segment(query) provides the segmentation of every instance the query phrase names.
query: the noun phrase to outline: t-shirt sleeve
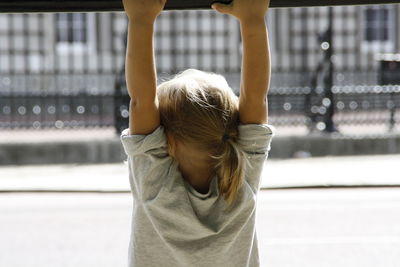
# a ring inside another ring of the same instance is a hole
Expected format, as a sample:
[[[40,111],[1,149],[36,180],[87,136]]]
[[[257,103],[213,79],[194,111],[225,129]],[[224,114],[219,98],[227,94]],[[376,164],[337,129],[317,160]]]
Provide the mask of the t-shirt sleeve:
[[[147,135],[129,135],[129,129],[123,130],[121,134],[121,140],[124,150],[127,155],[132,157],[140,155],[165,156],[165,153],[167,153],[167,143],[165,134],[163,126],[160,126],[151,133]]]
[[[246,170],[245,179],[256,193],[259,189],[263,167],[264,163],[268,156],[269,152],[271,148],[271,142],[273,137],[275,133],[275,129],[272,125],[266,124],[243,124],[238,126],[239,134],[238,143],[247,156],[248,161],[249,165],[246,165]]]
[[[120,137],[125,152],[128,157],[129,173],[129,178],[132,192],[135,197],[139,200],[145,201],[154,198],[160,190],[166,178],[171,160],[168,153],[167,142],[163,126],[160,126],[148,135],[129,135],[129,129],[123,130]]]

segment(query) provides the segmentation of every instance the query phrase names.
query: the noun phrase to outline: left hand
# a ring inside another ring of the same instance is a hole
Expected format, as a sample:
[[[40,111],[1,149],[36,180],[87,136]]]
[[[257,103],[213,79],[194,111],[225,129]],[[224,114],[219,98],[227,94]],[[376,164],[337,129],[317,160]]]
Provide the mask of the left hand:
[[[155,20],[164,8],[165,4],[167,0],[123,0],[123,5],[126,13],[130,20],[134,22],[141,23],[154,23]]]
[[[236,17],[240,22],[256,20],[264,19],[267,11],[270,5],[270,0],[233,0],[230,4],[216,3],[212,4],[212,8],[221,13],[230,15]]]

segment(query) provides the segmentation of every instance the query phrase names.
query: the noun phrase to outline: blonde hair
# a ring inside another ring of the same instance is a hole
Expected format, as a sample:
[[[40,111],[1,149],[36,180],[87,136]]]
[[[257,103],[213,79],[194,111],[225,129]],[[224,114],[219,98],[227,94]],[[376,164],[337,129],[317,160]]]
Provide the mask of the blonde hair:
[[[237,144],[239,119],[238,98],[234,93],[223,76],[213,73],[209,73],[194,69],[189,69],[178,74],[172,79],[163,83],[158,86],[157,91],[161,121],[167,133],[171,134],[174,138],[194,144],[206,151],[210,153],[210,158],[213,165],[214,169],[219,177],[219,182],[218,186],[220,191],[229,205],[232,205],[237,196],[239,190],[243,183],[247,158]]]

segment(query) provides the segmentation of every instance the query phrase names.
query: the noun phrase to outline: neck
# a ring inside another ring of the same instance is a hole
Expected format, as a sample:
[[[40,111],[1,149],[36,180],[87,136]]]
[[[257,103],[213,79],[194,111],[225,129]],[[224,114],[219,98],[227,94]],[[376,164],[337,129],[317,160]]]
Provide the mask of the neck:
[[[207,193],[209,190],[209,186],[214,173],[214,172],[208,165],[208,168],[196,168],[193,166],[185,166],[184,164],[180,164],[179,167],[180,170],[184,179],[197,191],[201,193]]]

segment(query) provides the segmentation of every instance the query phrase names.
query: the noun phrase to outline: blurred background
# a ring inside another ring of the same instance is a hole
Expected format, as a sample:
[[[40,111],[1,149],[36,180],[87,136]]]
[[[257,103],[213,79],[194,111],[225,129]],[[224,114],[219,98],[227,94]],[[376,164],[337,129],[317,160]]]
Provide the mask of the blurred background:
[[[400,35],[398,26],[400,21],[400,9],[398,5],[382,5],[378,6],[361,6],[271,9],[267,17],[271,46],[273,72],[270,99],[271,124],[282,130],[280,134],[305,135],[314,130],[330,132],[337,131],[343,134],[384,133],[398,131],[399,115],[395,112],[399,106],[400,62]],[[117,132],[126,126],[127,113],[124,75],[124,65],[127,21],[124,13],[0,14],[0,91],[1,95],[0,130],[37,129],[64,129],[115,128]],[[167,11],[162,13],[156,22],[155,43],[157,69],[161,79],[188,68],[193,68],[220,73],[225,76],[233,89],[238,91],[241,59],[241,43],[239,26],[235,19],[208,10],[192,11]]]
[[[272,58],[272,78],[269,96],[269,123],[277,128],[271,151],[264,170],[258,220],[262,266],[374,266],[400,267],[400,176],[397,166],[400,160],[400,5],[360,6],[271,9],[267,16]],[[127,20],[123,12],[92,13],[56,13],[0,14],[0,252],[0,266],[125,266],[128,250],[131,202],[125,157],[119,139],[120,132],[128,127],[129,103],[125,81],[124,65],[126,44]],[[155,54],[159,83],[185,69],[194,68],[223,74],[234,91],[238,94],[242,53],[239,24],[234,18],[208,10],[188,10],[184,11],[165,11],[157,18],[155,30]]]

